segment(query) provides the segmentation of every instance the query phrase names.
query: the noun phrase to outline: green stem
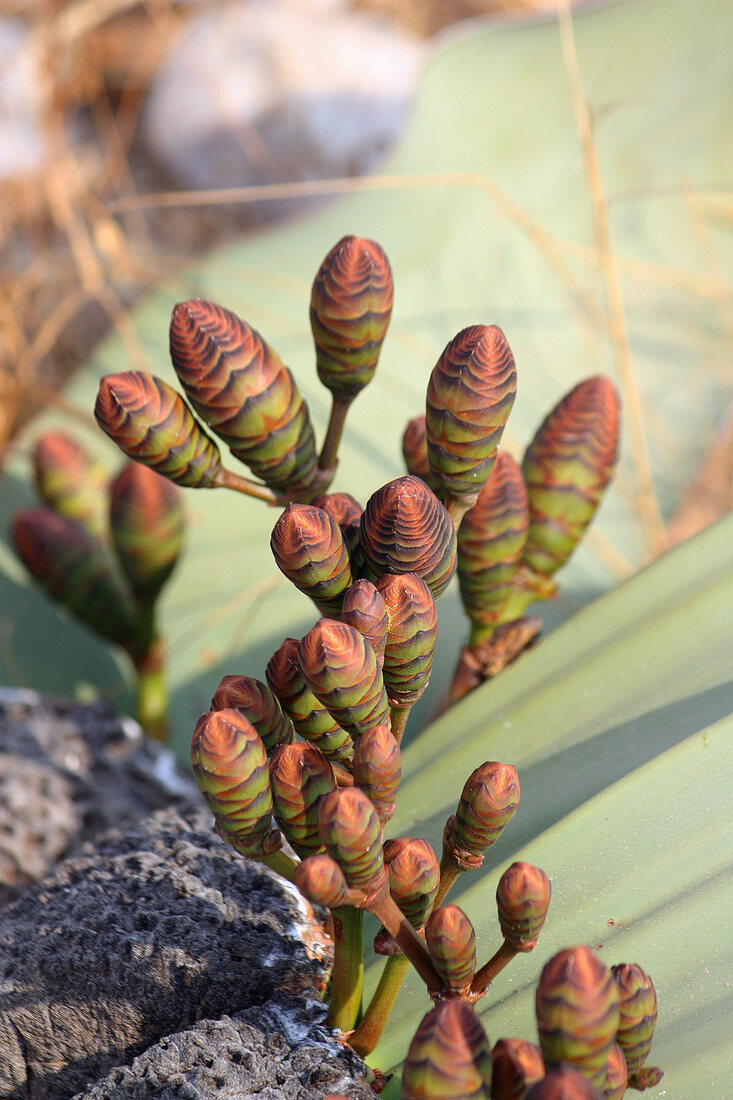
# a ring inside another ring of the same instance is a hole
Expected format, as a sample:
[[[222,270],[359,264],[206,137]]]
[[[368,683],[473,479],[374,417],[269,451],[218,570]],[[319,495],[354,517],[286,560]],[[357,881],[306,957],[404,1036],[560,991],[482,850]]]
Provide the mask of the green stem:
[[[461,497],[452,497],[448,496],[444,503],[456,531],[457,532],[460,526],[463,516],[472,506],[475,502],[467,501]]]
[[[337,453],[343,430],[347,413],[353,399],[352,397],[345,398],[341,395],[333,394],[328,426],[318,462],[319,470],[334,470],[337,463]]]
[[[290,882],[294,882],[294,876],[298,864],[279,848],[278,850],[269,854],[259,858],[258,862],[262,863]]]
[[[146,734],[162,742],[167,741],[168,733],[167,713],[168,707],[168,695],[165,677],[165,648],[160,636],[153,628],[152,641],[144,654],[133,657],[137,678],[136,719]],[[152,608],[150,608],[151,623],[154,623]]]
[[[434,912],[441,905],[458,878],[461,872],[460,870],[444,852],[440,865],[440,878],[437,892],[432,907]]]
[[[423,936],[418,934],[399,909],[387,889],[384,893],[370,900],[368,908],[381,922],[389,934],[393,937],[427,986],[429,991],[438,992],[443,988],[443,982],[435,970]]]
[[[391,705],[390,710],[391,731],[398,745],[400,744],[402,739],[411,708],[410,706],[405,707],[403,706]]]
[[[361,1006],[363,975],[363,911],[352,907],[342,907],[333,910],[335,945],[334,965],[331,980],[328,1026],[347,1032],[355,1027]]]
[[[349,1044],[362,1058],[372,1052],[378,1042],[410,965],[408,958],[401,953],[388,957],[377,987],[367,1008],[357,1028],[349,1039]]]
[[[282,506],[288,502],[267,487],[237,474],[227,469],[221,467],[215,478],[213,483],[215,487],[225,487],[263,501],[273,506]]]
[[[471,621],[468,643],[468,648],[473,650],[489,641],[496,629],[496,624],[485,624],[473,621]]]
[[[483,993],[495,978],[519,952],[504,941],[502,945],[487,963],[477,971],[471,985],[471,993]]]

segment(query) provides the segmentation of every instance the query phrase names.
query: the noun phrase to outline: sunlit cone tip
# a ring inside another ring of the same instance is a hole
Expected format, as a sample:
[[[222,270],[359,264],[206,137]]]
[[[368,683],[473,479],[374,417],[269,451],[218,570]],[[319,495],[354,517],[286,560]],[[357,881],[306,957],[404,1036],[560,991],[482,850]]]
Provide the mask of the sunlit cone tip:
[[[525,952],[533,949],[545,921],[549,907],[551,895],[550,881],[542,870],[527,863],[515,862],[502,875],[497,888],[496,897],[500,924],[503,936],[507,943],[516,950]]]
[[[535,1044],[519,1039],[499,1039],[492,1049],[492,1100],[522,1100],[528,1087],[544,1078],[545,1070],[541,1052]]]
[[[440,875],[439,861],[431,845],[425,840],[417,838],[398,838],[385,841],[383,849],[384,862],[389,875],[390,891],[396,904],[414,927],[419,929],[423,927],[430,913],[438,888]]]
[[[110,485],[109,500],[111,533],[118,559],[133,588],[140,598],[150,600],[154,599],[175,568],[184,545],[186,522],[182,496],[178,487],[148,467],[136,462],[129,462]]]
[[[375,241],[348,235],[335,245],[322,262],[312,287],[310,314],[319,378],[332,393],[346,399],[353,398],[372,378],[390,319],[393,301],[393,283],[391,270],[385,252]]]
[[[489,1040],[474,1009],[462,1000],[447,1000],[438,1004],[423,1019],[410,1045],[403,1070],[401,1100],[442,1100],[459,1097],[463,1100],[489,1100],[492,1070]]]
[[[619,989],[620,1005],[620,1018],[617,1039],[624,1053],[629,1073],[633,1074],[639,1071],[644,1064],[649,1054],[656,1024],[658,1009],[656,992],[652,980],[638,964],[618,964],[612,967],[612,973]]]
[[[33,464],[35,481],[38,492],[44,503],[67,518],[82,524],[95,534],[103,536],[106,524],[106,493],[108,478],[106,472],[75,439],[59,431],[47,431],[37,440],[33,454]]]
[[[487,848],[495,842],[517,809],[520,796],[520,788],[516,769],[512,766],[497,762],[486,762],[473,772],[464,786],[450,832],[449,842],[457,849],[457,854],[462,857],[464,853],[474,857],[481,857]]]
[[[426,397],[426,442],[430,471],[440,487],[440,495],[446,498],[465,499],[470,505],[491,473],[500,439],[516,396],[516,371],[513,357],[503,332],[497,326],[475,325],[463,330],[448,344],[431,374]]]
[[[375,586],[369,580],[361,579],[350,586],[344,595],[341,612],[341,621],[357,630],[370,642],[380,663],[383,663],[384,651],[387,637],[388,623],[387,608],[382,596]]]
[[[326,511],[341,527],[358,524],[363,510],[361,505],[351,494],[344,492],[333,492],[335,493],[320,494],[312,499],[311,504]]]
[[[569,1066],[562,1065],[551,1071],[543,1078],[531,1086],[524,1095],[524,1100],[603,1100],[603,1094],[581,1073]]]
[[[346,904],[348,897],[348,887],[343,873],[337,862],[325,854],[318,854],[307,857],[299,864],[295,872],[295,884],[302,894],[312,903],[331,908],[337,908]]]
[[[466,914],[456,905],[448,904],[440,907],[431,913],[425,928],[425,937],[435,968],[451,992],[458,993],[469,987],[476,971],[476,949],[474,928]]]
[[[549,1067],[565,1062],[580,1070],[596,1087],[603,1088],[606,1077],[606,1064],[617,1037],[619,1018],[619,995],[617,983],[610,971],[590,948],[578,947],[563,950],[551,958],[542,971],[535,1001],[539,1037],[545,1063]]]
[[[323,847],[318,830],[318,806],[322,797],[336,789],[336,781],[331,766],[321,752],[313,745],[301,742],[279,746],[275,750],[270,761],[270,781],[275,815],[286,837],[298,855],[303,857],[319,851]]]
[[[237,675],[227,675],[221,681],[211,701],[211,710],[235,709],[241,712],[252,725],[261,739],[268,753],[272,752],[277,745],[292,742],[294,735],[293,725],[288,716],[284,714],[277,698],[268,685],[253,677]]]
[[[358,631],[346,624],[325,618],[318,621],[298,644],[298,659],[307,683],[316,696],[326,707],[338,724],[356,740],[373,726],[389,724],[389,707],[380,669],[374,651],[369,643]]]
[[[338,523],[324,510],[306,504],[290,503],[274,525],[271,537],[271,548],[278,568],[305,594],[312,598],[323,613],[340,613],[343,594],[352,582],[351,566],[348,552]]]
[[[390,482],[376,491],[369,500],[361,520],[361,546],[367,565],[374,575],[414,573],[423,579],[436,600],[450,581],[456,566],[456,538],[453,524],[445,508],[430,489],[417,477],[407,475]]]
[[[355,783],[369,798],[376,810],[383,826],[390,820],[394,813],[396,796],[402,774],[400,749],[388,725],[380,725],[368,730],[359,738],[354,752],[353,769]]]
[[[180,485],[192,487],[212,487],[221,468],[218,448],[203,431],[178,393],[160,379],[139,370],[104,376],[101,380],[94,412],[98,424],[129,457],[148,466]]]
[[[357,787],[340,789],[327,795],[320,801],[318,815],[318,827],[321,839],[329,855],[340,864],[350,888],[368,889],[384,873],[381,838],[381,826],[375,810],[367,796]]]

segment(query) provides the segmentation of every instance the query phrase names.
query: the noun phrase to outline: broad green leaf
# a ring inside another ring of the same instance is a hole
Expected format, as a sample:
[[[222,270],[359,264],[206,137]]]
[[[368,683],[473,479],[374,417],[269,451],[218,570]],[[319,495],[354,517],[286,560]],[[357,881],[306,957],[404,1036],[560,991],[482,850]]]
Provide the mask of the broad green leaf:
[[[517,958],[499,977],[478,1007],[492,1042],[509,1035],[535,1040],[534,991],[542,965],[558,949],[584,942],[596,947],[607,964],[636,960],[652,975],[659,996],[659,1019],[650,1063],[666,1069],[659,1095],[721,1097],[733,1075],[733,1052],[725,1040],[730,1008],[733,805],[729,796],[733,756],[733,685],[730,656],[733,651],[733,516],[673,552],[576,615],[498,679],[469,696],[421,736],[405,753],[398,808],[389,835],[424,835],[439,851],[443,826],[471,769],[490,758],[516,765],[522,792],[517,814],[487,856],[481,873],[463,875],[451,895],[475,923],[480,964],[500,943],[494,896],[500,873],[517,858],[540,866],[552,880],[553,896],[547,922],[534,953]],[[419,980],[411,974],[401,993],[385,1036],[369,1061],[387,1073],[399,1065],[429,1001]],[[366,988],[374,987],[382,962],[372,957]],[[398,1095],[395,1084],[384,1096]]]
[[[591,209],[555,23],[476,31],[478,24],[446,40],[424,73],[408,131],[385,170],[385,185],[320,206],[304,218],[218,252],[144,302],[131,318],[150,369],[174,383],[167,352],[167,325],[174,302],[194,294],[209,296],[238,311],[274,345],[296,373],[322,437],[329,397],[317,381],[308,323],[309,285],[323,255],[342,234],[354,232],[380,240],[390,256],[396,280],[395,313],[376,378],[351,409],[336,487],[365,499],[378,485],[402,472],[399,437],[406,420],[422,410],[428,374],[442,348],[461,326],[480,321],[502,325],[518,360],[519,396],[509,425],[513,449],[520,451],[549,407],[582,376],[614,368],[608,336],[588,298],[603,301],[600,277],[575,257],[592,244]],[[597,139],[623,281],[633,356],[649,431],[657,490],[666,512],[674,506],[712,434],[730,381],[723,353],[721,278],[730,245],[711,193],[730,179],[730,131],[724,124],[731,69],[719,39],[728,11],[723,1],[627,0],[576,17],[579,60],[597,122]],[[260,505],[222,491],[189,491],[186,496],[192,524],[189,549],[164,598],[164,625],[170,640],[174,742],[184,754],[193,725],[224,673],[262,674],[266,660],[285,634],[303,633],[314,621],[311,604],[278,577],[267,543],[275,515]],[[129,710],[124,666],[32,589],[2,546],[0,679],[66,693],[86,681]],[[646,556],[634,496],[628,453],[598,518],[597,531],[633,567]],[[548,629],[616,580],[590,539],[561,574],[563,593],[557,604],[541,609]],[[419,729],[448,677],[465,626],[455,586],[440,601],[441,632],[433,685],[410,725]],[[119,339],[107,340],[75,379],[67,396],[82,408],[91,410],[100,374],[133,366]],[[0,493],[3,527],[26,492],[30,433]],[[115,466],[120,457],[93,428],[83,439]],[[536,226],[571,243],[538,244]],[[59,422],[45,415],[33,431]]]

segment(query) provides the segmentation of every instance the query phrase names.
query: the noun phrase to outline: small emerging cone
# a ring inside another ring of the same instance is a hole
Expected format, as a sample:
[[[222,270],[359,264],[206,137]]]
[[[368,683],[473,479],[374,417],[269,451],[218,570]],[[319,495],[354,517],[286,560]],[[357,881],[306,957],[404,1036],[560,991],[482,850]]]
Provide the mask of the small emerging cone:
[[[619,989],[620,997],[620,1017],[617,1040],[624,1054],[628,1070],[630,1086],[637,1087],[643,1073],[645,1081],[644,1087],[658,1083],[663,1072],[655,1067],[644,1068],[650,1051],[658,1013],[657,996],[652,980],[638,964],[618,964],[611,968]]]
[[[545,1070],[541,1052],[535,1044],[519,1039],[500,1039],[494,1046],[492,1052],[492,1077],[491,1100],[522,1100],[528,1088],[535,1083],[542,1080],[545,1074]]]
[[[202,715],[195,728],[191,748],[191,761],[195,777],[205,799],[214,814],[218,834],[245,856],[259,858],[281,848],[280,834],[271,827],[272,801],[267,758],[264,746],[251,723],[237,710],[227,709]]]
[[[439,907],[432,912],[426,924],[425,935],[430,955],[436,970],[452,994],[459,995],[469,989],[476,971],[476,948],[474,927],[466,915],[457,905],[450,904]]]
[[[383,667],[385,647],[387,639],[388,621],[387,607],[381,594],[371,582],[362,578],[351,585],[344,596],[341,612],[341,621],[356,629],[370,642],[381,668]]]
[[[135,649],[137,611],[131,593],[123,580],[112,572],[109,557],[104,546],[83,527],[46,507],[19,511],[13,519],[12,538],[17,555],[34,578],[52,598],[66,606],[78,619],[101,635],[131,652]]]
[[[351,400],[372,379],[390,319],[393,301],[393,281],[389,262],[382,248],[375,241],[347,235],[333,247],[324,259],[315,277],[311,295],[310,317],[316,352],[318,375],[321,381],[333,394],[342,399]]]
[[[513,766],[495,762],[486,762],[473,772],[464,786],[456,812],[447,822],[444,837],[444,845],[461,868],[467,870],[481,866],[484,851],[497,840],[504,828],[516,811],[520,796],[520,788],[517,773]]]
[[[44,503],[59,514],[81,525],[97,538],[104,538],[107,530],[107,490],[108,476],[103,467],[93,459],[75,439],[59,431],[48,431],[39,438],[34,449],[33,462],[35,481],[38,492]]]
[[[403,456],[408,473],[417,477],[424,481],[433,492],[437,492],[438,483],[431,472],[428,460],[425,415],[412,418],[408,423],[404,431],[402,441],[402,448]]]
[[[395,813],[395,801],[401,777],[401,754],[400,749],[388,726],[381,725],[372,728],[362,735],[357,742],[354,754],[353,771],[355,784],[367,795],[376,810],[383,828]]]
[[[233,455],[248,466],[255,475],[275,490],[285,490],[293,494],[307,489],[318,473],[314,434],[308,410],[291,372],[264,339],[231,311],[209,301],[194,299],[175,305],[170,326],[170,354],[176,372],[192,405],[209,427],[228,445]]]
[[[542,423],[524,455],[522,470],[527,487],[530,511],[530,527],[522,561],[536,573],[548,578],[566,563],[592,519],[613,474],[617,459],[619,438],[620,402],[613,384],[604,376],[595,376],[580,383],[561,400]]]
[[[349,891],[343,872],[334,859],[324,853],[309,856],[297,866],[294,878],[295,884],[303,896],[313,903],[329,908],[338,908],[348,904]]]
[[[476,1012],[468,1003],[458,1000],[447,1000],[438,1004],[424,1017],[410,1045],[403,1070],[401,1100],[489,1100],[492,1072],[490,1043]]]
[[[340,615],[344,593],[353,582],[349,554],[338,524],[325,510],[301,503],[291,503],[283,512],[273,528],[270,543],[277,566],[295,585],[298,589],[313,600],[322,615]]]
[[[290,744],[294,738],[293,724],[288,716],[283,714],[279,701],[269,687],[256,678],[238,675],[227,675],[221,681],[211,701],[211,710],[235,709],[241,712],[253,726],[263,743],[268,757],[279,744]]]
[[[388,625],[383,668],[383,676],[390,704],[399,707],[410,707],[422,696],[428,685],[431,673],[438,628],[437,613],[433,596],[427,584],[415,574],[384,575],[375,584],[387,607]]]
[[[318,808],[321,798],[337,788],[331,765],[315,746],[302,742],[279,745],[273,753],[270,764],[270,780],[275,815],[285,836],[297,854],[302,858],[320,851],[323,847],[318,830]]]
[[[561,951],[550,959],[543,969],[537,990],[535,1004],[540,1044],[547,1069],[553,1068],[563,1061],[578,1070],[601,1091],[605,1087],[607,1062],[616,1039],[619,1022],[619,990],[612,973],[590,948],[582,946]]]
[[[344,492],[334,492],[316,496],[309,502],[315,507],[320,508],[329,514],[339,525],[350,556],[358,552],[360,521],[363,510],[360,504],[351,494]]]
[[[287,637],[270,660],[266,669],[266,677],[269,685],[300,736],[316,746],[330,760],[337,763],[348,763],[353,757],[354,748],[351,737],[337,722],[326,708],[310,690],[303,674],[298,657],[298,640]]]
[[[628,1080],[628,1071],[623,1051],[617,1042],[612,1049],[607,1064],[606,1084],[603,1093],[603,1100],[622,1100],[627,1088]]]
[[[440,877],[440,869],[437,857],[431,845],[424,839],[403,837],[385,841],[383,848],[384,861],[388,872],[390,893],[398,908],[417,931],[422,931],[430,914],[438,888]],[[399,946],[382,928],[375,938],[374,947],[376,953],[381,954],[401,953]]]
[[[499,326],[475,325],[462,330],[447,345],[431,374],[426,397],[426,435],[429,466],[434,479],[439,483],[438,494],[445,502],[460,501],[466,509],[471,507],[492,471],[499,443],[516,396],[516,372],[514,359],[505,336]]]
[[[524,1100],[603,1100],[601,1092],[582,1074],[568,1065],[562,1065],[547,1074],[524,1094]]]
[[[535,947],[541,930],[544,925],[551,898],[551,884],[543,870],[523,862],[514,862],[502,875],[497,888],[496,897],[500,926],[506,943],[516,951],[529,952]]]
[[[456,569],[456,537],[453,524],[445,508],[431,490],[418,478],[407,474],[384,485],[370,497],[361,520],[361,548],[367,565],[375,578],[387,573],[396,574],[414,573],[425,581],[436,600],[448,584]]]
[[[298,656],[301,668],[309,687],[343,729],[349,733],[354,741],[374,726],[389,725],[389,706],[380,668],[371,645],[357,630],[345,624],[328,619],[320,619],[298,644]]]
[[[154,601],[176,566],[184,543],[186,522],[183,504],[179,488],[149,468],[136,462],[129,462],[110,485],[110,524],[112,537],[119,562],[137,597],[144,602]]]
[[[458,533],[458,578],[463,606],[471,621],[482,626],[498,625],[502,620],[502,612],[510,597],[529,529],[529,506],[526,486],[519,466],[507,452],[500,451],[491,475],[481,491],[475,504],[463,517]]]
[[[381,826],[375,810],[367,796],[355,786],[335,791],[320,799],[318,815],[318,827],[321,839],[328,853],[341,867],[349,887],[369,892],[385,875],[383,860]]]
[[[215,444],[202,429],[179,394],[161,379],[140,371],[130,371],[106,376],[101,379],[94,414],[99,426],[129,457],[149,467],[181,486],[206,488],[214,486],[221,471],[219,451]]]

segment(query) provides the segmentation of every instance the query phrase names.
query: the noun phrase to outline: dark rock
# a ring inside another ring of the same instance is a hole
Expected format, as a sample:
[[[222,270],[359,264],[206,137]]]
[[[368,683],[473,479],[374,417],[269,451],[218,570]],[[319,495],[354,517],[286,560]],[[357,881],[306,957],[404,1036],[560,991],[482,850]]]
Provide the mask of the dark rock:
[[[375,1100],[364,1076],[365,1065],[324,1028],[325,1006],[315,1001],[303,1002],[278,995],[261,1007],[254,1007],[216,1021],[205,1020],[184,1031],[166,1037],[137,1058],[130,1067],[117,1068],[76,1100],[207,1100],[214,1095],[219,1100],[242,1100],[256,1094],[259,1100],[312,1100],[335,1092],[359,1100]]]
[[[140,820],[161,807],[200,801],[193,779],[184,773],[168,750],[144,737],[136,722],[116,716],[103,702],[87,706],[26,691],[1,688],[0,696],[0,907],[45,875],[56,861],[77,851],[82,843],[108,829]]]
[[[192,807],[182,813],[169,808],[126,830],[113,830],[77,857],[64,862],[0,914],[0,1097],[72,1097],[115,1067],[126,1064],[152,1044],[204,1018],[213,1019],[267,1002],[275,992],[313,1000],[319,996],[326,978],[327,942],[309,907],[294,888],[261,866],[244,860],[214,835],[209,812]]]

